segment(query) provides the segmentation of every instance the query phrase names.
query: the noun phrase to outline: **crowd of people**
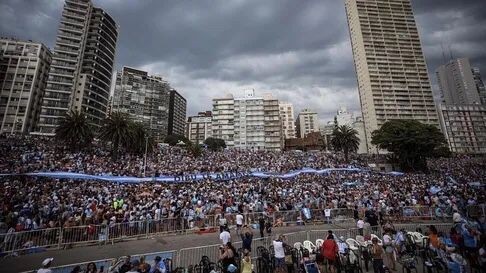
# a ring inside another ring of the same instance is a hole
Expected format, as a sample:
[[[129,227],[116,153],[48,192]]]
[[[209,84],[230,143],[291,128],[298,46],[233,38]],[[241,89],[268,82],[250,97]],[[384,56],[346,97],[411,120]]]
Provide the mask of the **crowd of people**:
[[[149,182],[136,184],[110,183],[103,181],[87,181],[19,176],[5,176],[0,178],[0,226],[6,231],[18,231],[56,227],[65,227],[94,224],[109,224],[173,218],[184,218],[190,227],[208,215],[263,212],[270,214],[276,211],[301,210],[305,208],[320,210],[339,208],[359,210],[373,209],[383,215],[400,214],[404,207],[422,206],[439,208],[442,214],[464,209],[468,206],[485,203],[485,187],[472,187],[468,182],[484,182],[486,175],[486,163],[483,158],[461,158],[436,160],[429,163],[432,172],[428,174],[417,173],[393,174],[370,171],[336,171],[321,175],[311,174],[302,174],[290,179],[246,177],[224,181],[214,181],[207,179],[195,182],[166,184]],[[192,158],[184,149],[168,147],[154,153],[148,161],[148,174],[153,175],[160,174],[191,173],[234,170],[245,171],[257,168],[267,171],[284,172],[304,167],[321,168],[348,166],[340,155],[321,152],[286,152],[242,151],[231,150],[219,152],[206,151],[201,158]],[[93,148],[92,153],[68,153],[43,138],[0,138],[0,150],[4,156],[0,160],[0,172],[19,174],[36,171],[67,171],[100,174],[136,175],[140,170],[142,159],[128,154],[118,160],[112,160],[108,152],[100,148]],[[351,164],[365,168],[368,162],[365,158],[355,157]]]

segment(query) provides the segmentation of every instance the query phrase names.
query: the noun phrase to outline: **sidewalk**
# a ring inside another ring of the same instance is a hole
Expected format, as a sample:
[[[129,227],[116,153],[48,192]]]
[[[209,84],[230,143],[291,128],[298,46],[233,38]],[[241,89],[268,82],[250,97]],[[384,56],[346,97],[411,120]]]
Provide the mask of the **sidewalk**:
[[[2,273],[19,272],[38,269],[44,259],[50,257],[54,258],[53,266],[58,266],[97,260],[112,258],[116,258],[121,256],[163,251],[178,250],[183,248],[203,246],[219,243],[219,232],[199,235],[197,234],[179,235],[159,236],[151,237],[147,239],[133,240],[99,246],[94,246],[80,247],[64,250],[55,250],[16,257],[11,257],[0,260],[0,268]],[[302,226],[294,226],[274,228],[271,234],[287,233],[310,230],[320,230],[339,229],[343,227],[335,225],[311,225]],[[233,241],[240,241],[240,238],[236,238],[236,233],[232,230],[231,234]],[[254,230],[254,238],[259,238],[259,230]]]

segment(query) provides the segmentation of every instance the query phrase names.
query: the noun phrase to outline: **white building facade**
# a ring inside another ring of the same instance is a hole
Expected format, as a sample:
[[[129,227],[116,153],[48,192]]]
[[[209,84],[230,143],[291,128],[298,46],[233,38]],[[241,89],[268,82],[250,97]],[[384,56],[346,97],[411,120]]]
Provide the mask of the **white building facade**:
[[[280,118],[282,123],[282,129],[284,138],[287,139],[296,138],[296,135],[294,111],[293,104],[286,102],[280,102],[279,105]]]
[[[204,143],[204,140],[212,136],[212,116],[210,111],[205,112],[201,112],[196,116],[191,116],[187,118],[186,129],[186,136],[191,142],[195,143],[200,144]]]
[[[239,149],[268,150],[282,150],[282,132],[279,111],[278,100],[269,95],[261,97],[256,97],[253,90],[247,90],[244,97],[234,98],[232,95],[225,98],[219,98],[213,99],[213,112],[212,125],[213,137],[223,139],[226,143],[227,147],[231,147]]]
[[[319,122],[317,113],[308,109],[304,109],[303,111],[299,113],[296,121],[296,125],[298,136],[299,138],[303,138],[308,134],[314,132],[319,132]]]

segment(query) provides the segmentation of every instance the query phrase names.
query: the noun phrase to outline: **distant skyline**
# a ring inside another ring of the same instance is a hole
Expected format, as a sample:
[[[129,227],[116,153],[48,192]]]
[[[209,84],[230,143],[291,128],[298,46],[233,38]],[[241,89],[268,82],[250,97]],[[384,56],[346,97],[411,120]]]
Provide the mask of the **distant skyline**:
[[[244,89],[254,89],[259,94],[270,92],[280,100],[294,103],[295,115],[306,107],[318,112],[321,123],[331,120],[340,105],[345,106],[354,113],[360,113],[357,85],[343,1],[329,0],[294,1],[288,0],[177,1],[93,0],[96,5],[101,7],[115,19],[119,26],[119,38],[116,57],[116,66],[119,71],[124,66],[135,67],[163,77],[188,100],[188,115],[211,109],[211,99],[228,93],[241,94]],[[480,68],[484,79],[486,75],[486,1],[478,0],[412,0],[414,10],[434,92],[438,91],[435,71],[443,61],[442,43],[448,60],[450,47],[454,57],[469,57],[472,65]],[[41,42],[53,49],[64,0],[2,0],[0,4],[0,36],[13,37]]]

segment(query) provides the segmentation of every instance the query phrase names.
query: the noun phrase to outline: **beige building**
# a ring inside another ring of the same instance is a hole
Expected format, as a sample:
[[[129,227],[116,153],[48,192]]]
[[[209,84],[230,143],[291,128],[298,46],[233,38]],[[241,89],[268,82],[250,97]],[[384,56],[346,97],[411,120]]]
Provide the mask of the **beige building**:
[[[213,137],[225,140],[227,147],[241,149],[249,149],[258,150],[262,149],[271,150],[282,150],[282,130],[279,111],[279,101],[270,95],[265,95],[261,97],[255,96],[254,90],[246,90],[244,97],[233,97],[231,94],[224,98],[219,98],[213,99],[212,124]]]
[[[51,53],[47,47],[42,44],[29,41],[23,41],[12,39],[6,39],[2,38],[0,41],[0,133],[5,133],[9,134],[18,133],[28,133],[34,130],[39,117],[42,99],[47,81],[51,60]]]
[[[212,114],[210,110],[205,112],[201,112],[196,116],[191,116],[187,118],[186,129],[186,136],[191,142],[201,144],[205,141],[204,140],[212,136]]]
[[[450,150],[455,153],[482,154],[486,153],[486,105],[447,105],[441,104],[438,109],[439,113],[441,128],[448,142]]]
[[[429,80],[427,68],[423,54],[410,0],[345,0],[345,4],[358,83],[359,94],[365,129],[366,139],[369,152],[377,152],[371,144],[371,133],[388,120],[399,119],[411,119],[438,126],[438,117]]]
[[[90,123],[96,126],[100,126],[107,113],[110,93],[118,31],[116,23],[110,15],[102,9],[94,6],[91,0],[65,0],[52,57],[52,61],[41,109],[38,134],[52,135],[60,120],[65,114],[72,110],[85,113]]]
[[[299,113],[296,122],[297,133],[299,138],[303,138],[308,134],[314,132],[319,132],[319,122],[317,113],[308,109],[304,109],[303,111]]]
[[[282,122],[282,129],[285,140],[286,139],[296,138],[296,134],[294,118],[294,111],[293,106],[291,103],[285,102],[280,102],[279,104],[280,118]]]

